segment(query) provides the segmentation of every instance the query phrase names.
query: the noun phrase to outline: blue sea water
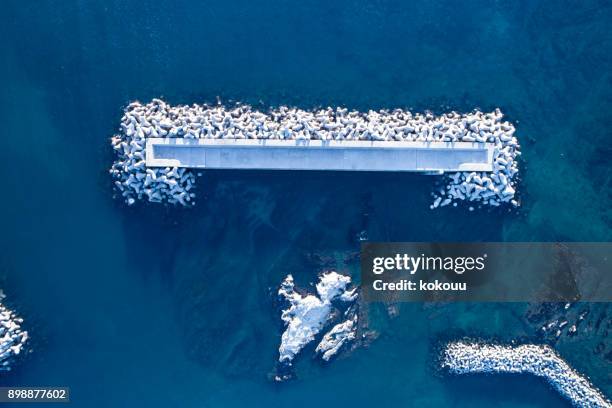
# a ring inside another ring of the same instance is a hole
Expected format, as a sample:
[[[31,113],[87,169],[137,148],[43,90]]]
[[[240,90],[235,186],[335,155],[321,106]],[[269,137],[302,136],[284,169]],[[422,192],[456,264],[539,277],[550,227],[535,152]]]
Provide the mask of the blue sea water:
[[[532,335],[519,319],[523,304],[402,305],[396,319],[373,316],[382,335],[369,347],[324,367],[304,355],[298,362],[298,381],[278,386],[266,380],[276,358],[281,324],[269,293],[288,272],[305,285],[328,264],[358,274],[343,262],[359,249],[355,236],[364,229],[372,241],[538,241],[543,240],[608,241],[612,239],[611,155],[612,103],[612,5],[605,1],[432,1],[417,3],[390,1],[225,2],[47,1],[6,1],[0,19],[0,79],[0,119],[4,140],[0,153],[2,181],[0,279],[9,304],[23,316],[32,338],[29,352],[12,373],[0,375],[0,385],[70,385],[74,407],[217,407],[268,406],[544,407],[568,405],[544,383],[526,376],[447,378],[436,372],[432,358],[435,339],[453,332],[510,338]],[[108,139],[117,128],[123,106],[135,99],[144,101],[161,96],[172,104],[240,100],[263,108],[287,103],[304,108],[341,105],[356,109],[405,108],[440,111],[501,108],[514,123],[523,146],[522,209],[516,213],[428,209],[431,181],[415,175],[363,174],[209,172],[199,179],[197,208],[177,211],[148,205],[128,208],[113,200],[107,169],[113,159]],[[578,343],[559,351],[609,396],[612,392],[611,368]]]

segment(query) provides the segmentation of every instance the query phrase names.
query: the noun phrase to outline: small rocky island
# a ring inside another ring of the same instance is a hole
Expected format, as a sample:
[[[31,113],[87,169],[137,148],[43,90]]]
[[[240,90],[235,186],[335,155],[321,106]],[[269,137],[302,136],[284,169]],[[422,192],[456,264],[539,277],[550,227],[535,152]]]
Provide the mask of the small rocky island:
[[[316,356],[327,363],[342,350],[346,348],[357,339],[359,326],[358,305],[356,301],[359,295],[357,287],[351,287],[351,278],[333,271],[329,271],[321,274],[316,285],[316,295],[297,289],[292,276],[288,275],[281,284],[278,293],[281,310],[281,318],[284,328],[281,339],[277,369],[274,381],[285,381],[294,377],[292,366],[294,360],[306,345],[316,340],[320,341],[315,350]],[[324,336],[319,335],[326,330]]]

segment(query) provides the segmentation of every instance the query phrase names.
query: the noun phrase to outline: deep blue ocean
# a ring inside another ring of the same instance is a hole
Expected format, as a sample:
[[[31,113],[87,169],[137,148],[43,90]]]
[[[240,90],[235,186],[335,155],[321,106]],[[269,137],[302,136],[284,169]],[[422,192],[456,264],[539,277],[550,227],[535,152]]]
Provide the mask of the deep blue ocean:
[[[612,241],[612,4],[607,1],[354,1],[81,1],[6,1],[0,15],[0,122],[4,141],[0,150],[2,197],[0,204],[0,281],[9,305],[23,317],[32,338],[28,353],[10,373],[0,373],[0,385],[69,386],[74,407],[327,407],[545,407],[569,405],[543,382],[527,376],[449,378],[436,372],[432,349],[438,337],[457,332],[509,339],[532,335],[520,319],[522,304],[402,305],[397,319],[378,318],[380,337],[368,347],[324,367],[305,354],[297,363],[298,381],[277,385],[266,378],[274,368],[281,327],[271,293],[288,272],[305,284],[313,280],[323,263],[359,275],[342,261],[360,249],[355,235],[364,230],[371,241]],[[113,159],[108,138],[117,130],[124,106],[133,100],[147,101],[158,96],[173,104],[246,101],[262,109],[283,104],[306,108],[340,105],[361,110],[395,107],[439,111],[501,108],[516,126],[523,153],[520,212],[447,210],[429,211],[431,180],[416,175],[243,172],[210,172],[198,179],[198,206],[189,210],[140,205],[129,209],[114,198],[107,170]],[[612,396],[612,370],[577,341],[558,351],[608,395]]]

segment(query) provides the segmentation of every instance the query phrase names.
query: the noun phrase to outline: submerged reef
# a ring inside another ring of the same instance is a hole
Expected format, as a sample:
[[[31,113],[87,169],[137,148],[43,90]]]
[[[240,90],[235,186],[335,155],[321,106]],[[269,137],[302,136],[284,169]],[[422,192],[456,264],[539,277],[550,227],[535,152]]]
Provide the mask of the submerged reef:
[[[515,197],[518,168],[516,159],[520,154],[518,139],[514,136],[515,128],[511,123],[503,120],[503,115],[499,109],[488,113],[477,111],[465,114],[452,112],[437,116],[430,113],[413,113],[401,109],[360,112],[338,107],[310,111],[282,106],[266,113],[254,110],[250,105],[238,104],[231,107],[224,106],[192,105],[172,106],[159,99],[154,99],[149,103],[132,102],[126,107],[118,134],[110,139],[117,156],[110,170],[116,188],[129,206],[139,200],[188,206],[194,204],[195,173],[191,170],[182,168],[147,168],[146,163],[146,137],[230,139],[262,139],[386,141],[465,142],[494,144],[493,172],[456,172],[444,174],[440,186],[433,195],[432,209],[464,201],[470,204],[498,206],[502,204],[520,205]]]
[[[593,355],[600,355],[607,365],[612,363],[612,350],[608,333],[612,328],[611,307],[609,303],[602,302],[596,303],[580,302],[564,303],[556,303],[531,303],[523,318],[526,323],[532,326],[541,340],[552,344],[589,340],[594,344]]]
[[[552,387],[578,407],[612,407],[610,401],[584,377],[567,364],[551,347],[544,345],[531,345],[509,346],[470,342],[455,342],[447,344],[443,352],[441,365],[453,374],[474,374],[478,373],[493,374],[505,373],[522,374],[531,374],[545,379]]]
[[[28,339],[28,333],[20,328],[23,320],[10,310],[0,303],[0,371],[9,371],[11,368],[11,364],[14,358],[19,355]],[[6,297],[0,290],[0,302]]]
[[[585,255],[569,244],[556,244],[556,255],[554,261],[555,272],[550,278],[552,283],[542,288],[540,297],[544,299],[552,299],[556,302],[531,302],[522,313],[522,322],[532,330],[538,343],[546,343],[560,350],[571,350],[589,357],[580,360],[580,369],[592,373],[592,378],[600,383],[609,382],[608,370],[601,370],[600,367],[607,368],[612,364],[612,343],[610,334],[612,329],[612,305],[608,302],[598,302],[584,301],[598,297],[603,300],[609,287],[598,276],[608,273],[606,263],[598,265],[595,258]]]
[[[334,326],[323,336],[314,353],[325,361],[328,361],[339,352],[341,348],[356,338],[358,316],[353,304],[358,296],[357,288],[348,289],[351,283],[351,278],[333,271],[329,271],[320,275],[316,288],[318,296],[313,294],[302,294],[297,291],[292,275],[288,275],[281,284],[277,294],[285,307],[282,311],[281,316],[285,329],[281,336],[277,373],[274,377],[274,381],[283,381],[294,377],[291,368],[293,361],[306,345],[315,340],[317,336],[337,315],[338,310],[334,305],[334,301],[342,303],[346,310],[340,314],[345,321]]]

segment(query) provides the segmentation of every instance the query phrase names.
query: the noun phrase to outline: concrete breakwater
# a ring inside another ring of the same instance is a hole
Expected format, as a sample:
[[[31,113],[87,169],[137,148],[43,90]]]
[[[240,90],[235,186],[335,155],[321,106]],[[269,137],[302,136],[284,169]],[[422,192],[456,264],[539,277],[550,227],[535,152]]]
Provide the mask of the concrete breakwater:
[[[552,387],[578,407],[612,407],[610,401],[585,378],[568,365],[551,347],[543,345],[532,345],[508,346],[467,342],[455,342],[447,345],[443,353],[441,366],[454,374],[468,374],[479,373],[494,374],[498,373],[531,374],[545,379]]]
[[[132,205],[138,200],[186,205],[194,205],[195,175],[193,169],[174,167],[152,167],[147,165],[146,154],[147,139],[160,138],[251,140],[342,141],[349,145],[353,142],[423,142],[431,145],[461,143],[485,144],[494,147],[491,171],[464,171],[444,173],[442,187],[433,193],[434,199],[431,209],[464,201],[480,205],[498,206],[506,203],[517,207],[516,192],[517,158],[520,154],[518,141],[514,135],[515,127],[505,120],[500,110],[488,113],[477,111],[465,114],[452,112],[437,116],[430,113],[420,114],[399,109],[363,112],[351,111],[345,108],[331,108],[309,111],[281,106],[266,113],[254,110],[248,105],[223,106],[191,105],[172,106],[159,99],[154,99],[149,103],[133,102],[126,107],[118,134],[112,137],[111,142],[117,157],[110,170],[117,189],[127,204]]]
[[[28,338],[28,333],[20,328],[23,320],[10,310],[0,303],[0,371],[9,371],[11,368],[11,363],[14,357],[18,355],[21,351]],[[4,299],[4,295],[0,290],[0,302]]]

